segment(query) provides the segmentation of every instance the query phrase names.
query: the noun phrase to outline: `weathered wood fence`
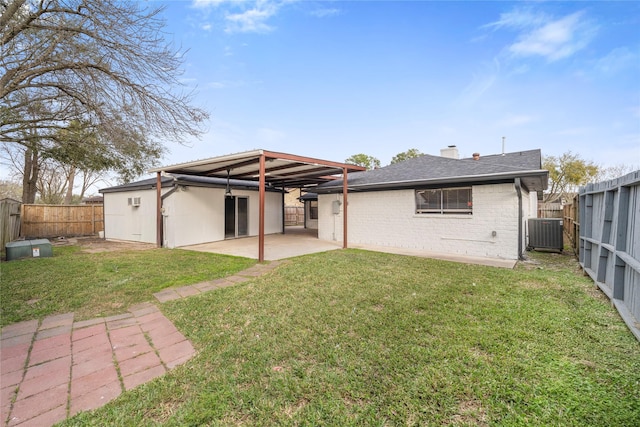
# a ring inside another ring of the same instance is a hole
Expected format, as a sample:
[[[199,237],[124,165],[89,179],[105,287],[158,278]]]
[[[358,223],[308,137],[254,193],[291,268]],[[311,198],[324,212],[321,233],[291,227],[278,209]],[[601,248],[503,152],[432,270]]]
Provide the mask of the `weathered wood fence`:
[[[46,237],[69,236],[79,236],[94,235],[104,230],[103,205],[48,205],[26,204],[22,206],[21,219],[22,223],[20,235],[26,237]]]
[[[299,225],[304,224],[304,207],[298,206],[285,206],[285,225]]]
[[[579,217],[579,196],[576,195],[571,204],[565,204],[563,207],[563,230],[564,234],[568,239],[575,254],[579,257],[579,232],[580,226]]]
[[[4,251],[6,244],[18,238],[20,230],[20,202],[16,200],[7,198],[0,200],[0,240],[2,251]]]
[[[538,218],[562,218],[563,214],[563,207],[561,203],[538,203]]]
[[[579,216],[580,227],[579,238],[580,254],[579,258],[581,266],[597,285],[610,299],[636,338],[640,341],[640,265],[640,170],[619,178],[582,187],[579,192]]]

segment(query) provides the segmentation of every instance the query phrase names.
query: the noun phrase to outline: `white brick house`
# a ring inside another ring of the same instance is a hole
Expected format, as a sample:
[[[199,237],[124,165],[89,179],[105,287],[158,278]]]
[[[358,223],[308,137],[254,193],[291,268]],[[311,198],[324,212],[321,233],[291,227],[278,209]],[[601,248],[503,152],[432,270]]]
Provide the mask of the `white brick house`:
[[[541,169],[540,150],[462,159],[426,155],[375,170],[350,175],[348,181],[348,243],[416,249],[439,253],[514,260],[521,256],[526,246],[526,220],[537,215],[537,192],[546,188],[548,172]],[[321,184],[316,190],[318,194],[318,235],[320,239],[341,241],[343,223],[342,216],[343,210],[342,181]]]

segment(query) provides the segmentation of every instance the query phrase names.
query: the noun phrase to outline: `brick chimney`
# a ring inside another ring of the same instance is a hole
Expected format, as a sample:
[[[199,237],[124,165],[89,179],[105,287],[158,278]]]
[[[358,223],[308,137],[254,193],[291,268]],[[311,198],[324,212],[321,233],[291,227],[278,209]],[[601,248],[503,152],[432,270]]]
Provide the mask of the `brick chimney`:
[[[476,152],[472,155],[473,160],[479,160],[480,158],[480,153]]]
[[[455,159],[459,159],[459,153],[457,148],[456,145],[449,145],[448,147],[440,150],[441,156],[442,157],[450,158]]]

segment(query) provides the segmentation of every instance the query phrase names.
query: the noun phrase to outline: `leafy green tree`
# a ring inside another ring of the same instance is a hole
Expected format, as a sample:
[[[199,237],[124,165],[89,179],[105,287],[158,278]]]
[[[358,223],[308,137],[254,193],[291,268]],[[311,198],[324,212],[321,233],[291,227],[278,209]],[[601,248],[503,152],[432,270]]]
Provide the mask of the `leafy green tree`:
[[[407,151],[396,154],[392,159],[390,163],[391,164],[399,163],[400,162],[413,158],[419,157],[425,154],[423,153],[417,149],[413,148],[412,148],[408,150]]]
[[[545,156],[543,160],[542,167],[549,171],[549,187],[544,198],[544,202],[553,202],[567,196],[571,193],[577,192],[579,187],[596,180],[600,170],[599,166],[592,162],[583,159],[577,154],[568,151],[560,156]]]
[[[148,165],[144,159],[159,157],[162,151],[160,147],[147,144],[136,144],[135,139],[131,150],[125,149],[126,143],[121,145],[117,151],[110,150],[100,136],[90,124],[74,120],[68,127],[57,132],[56,137],[58,144],[46,152],[46,157],[60,164],[59,170],[63,171],[67,178],[66,194],[64,204],[71,204],[76,175],[81,175],[83,179],[80,197],[84,196],[86,185],[92,183],[91,176],[94,182],[98,175],[103,174],[110,170],[116,171],[127,180],[132,179],[141,174]],[[136,139],[136,134],[130,136]]]
[[[344,163],[353,164],[359,166],[365,167],[367,170],[371,170],[380,167],[381,164],[379,159],[362,153],[358,153],[360,154],[355,154],[346,159]]]

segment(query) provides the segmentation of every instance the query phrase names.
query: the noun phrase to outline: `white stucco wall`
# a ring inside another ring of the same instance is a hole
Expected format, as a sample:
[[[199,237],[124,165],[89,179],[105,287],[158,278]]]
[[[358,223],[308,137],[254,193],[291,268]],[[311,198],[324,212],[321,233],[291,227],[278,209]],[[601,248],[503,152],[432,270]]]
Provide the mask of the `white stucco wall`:
[[[415,214],[415,190],[401,190],[355,193],[349,193],[348,221],[348,238],[350,243],[418,249],[433,252],[506,259],[518,259],[518,198],[513,184],[473,185],[473,215],[463,215]],[[319,239],[342,241],[343,207],[341,204],[339,214],[333,214],[333,200],[342,200],[342,195],[319,195]],[[526,219],[530,208],[529,194],[525,191],[523,195],[523,215]]]
[[[529,194],[528,200],[529,204],[529,209],[527,213],[526,212],[527,217],[534,218],[536,218],[538,213],[538,196],[536,192],[535,191],[530,193]]]
[[[105,237],[109,239],[155,243],[156,241],[156,189],[150,190],[142,190],[103,194],[104,202]],[[128,198],[133,197],[140,197],[141,201],[140,206],[136,207],[128,205]]]
[[[224,240],[224,189],[216,189],[197,187],[187,187],[186,191],[178,190],[170,195],[163,201],[164,231],[164,239],[163,246],[171,248],[193,244]],[[214,200],[219,200],[215,204]]]
[[[305,225],[307,229],[318,229],[318,219],[311,219],[310,216],[310,202],[306,202],[304,205]]]
[[[215,241],[224,240],[224,189],[189,186],[186,191],[177,190],[163,200],[164,238],[163,246],[171,248]],[[146,190],[104,194],[105,206],[105,237],[111,239],[141,241],[151,243],[156,243],[156,190]],[[267,192],[265,196],[265,234],[282,233],[282,193]],[[232,190],[235,196],[248,197],[249,215],[249,236],[257,236],[259,231],[259,195],[258,191]],[[140,207],[134,208],[127,206],[127,197],[141,197],[142,202]]]
[[[165,245],[170,248],[223,240],[225,239],[224,216],[224,189],[216,188],[188,187],[188,191],[176,191],[164,200],[165,232]],[[282,233],[282,195],[278,193],[267,192],[265,196],[265,234]],[[256,191],[240,190],[233,190],[234,197],[248,197],[249,217],[248,230],[249,236],[257,236],[259,232],[259,193]]]

